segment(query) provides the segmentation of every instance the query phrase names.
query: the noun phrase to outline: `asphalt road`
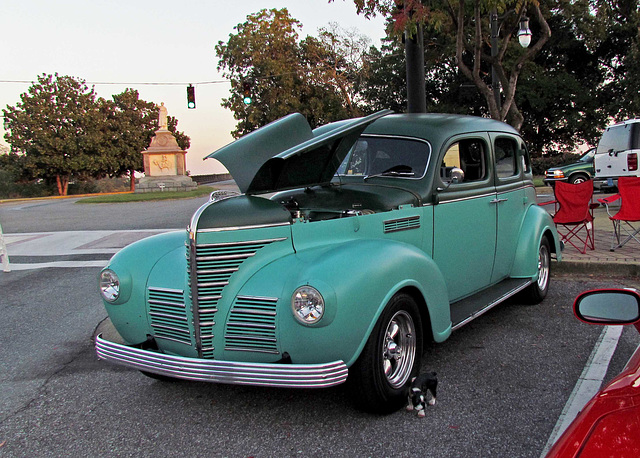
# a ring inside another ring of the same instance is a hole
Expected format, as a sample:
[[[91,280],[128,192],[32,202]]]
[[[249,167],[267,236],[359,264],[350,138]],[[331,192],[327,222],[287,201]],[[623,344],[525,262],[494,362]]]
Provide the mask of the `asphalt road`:
[[[387,416],[373,416],[354,410],[346,386],[322,390],[289,390],[179,382],[169,383],[153,380],[133,370],[98,361],[90,341],[95,327],[106,316],[94,284],[99,268],[46,269],[0,273],[0,456],[285,456],[392,456],[475,457],[480,456],[539,457],[602,329],[578,322],[571,314],[571,302],[577,293],[587,288],[630,285],[625,279],[584,279],[553,277],[549,297],[539,306],[525,306],[515,302],[501,305],[456,332],[445,343],[426,346],[422,367],[439,373],[438,401],[423,420],[403,410]],[[71,201],[0,205],[0,220],[6,232],[45,230],[128,228],[184,228],[193,211],[204,199],[137,206],[72,206]],[[609,370],[608,378],[620,370],[640,340],[638,333],[629,327],[623,333]]]

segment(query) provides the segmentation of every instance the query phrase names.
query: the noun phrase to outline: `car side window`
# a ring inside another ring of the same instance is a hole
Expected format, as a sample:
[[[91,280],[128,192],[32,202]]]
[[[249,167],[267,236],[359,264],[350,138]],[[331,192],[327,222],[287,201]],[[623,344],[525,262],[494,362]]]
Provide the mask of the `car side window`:
[[[518,173],[517,166],[517,158],[518,144],[514,139],[501,137],[496,139],[494,144],[496,172],[498,178],[505,178],[514,176]]]
[[[528,174],[528,173],[532,173],[531,164],[529,153],[524,142],[520,141],[520,147],[523,169],[523,171]],[[595,153],[595,148],[594,150],[594,155]]]
[[[480,139],[465,139],[452,144],[447,150],[443,158],[440,170],[440,175],[443,182],[450,183],[453,168],[460,168],[464,173],[464,178],[461,183],[480,181],[487,177],[486,157],[487,150],[485,143]]]

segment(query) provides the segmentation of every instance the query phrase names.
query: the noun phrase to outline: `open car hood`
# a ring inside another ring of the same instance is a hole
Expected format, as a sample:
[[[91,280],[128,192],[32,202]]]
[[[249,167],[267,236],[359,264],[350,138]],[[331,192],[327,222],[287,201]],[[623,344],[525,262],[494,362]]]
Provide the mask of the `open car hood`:
[[[229,171],[243,194],[254,194],[329,183],[352,146],[367,126],[379,118],[392,113],[392,110],[383,110],[366,117],[340,122],[312,131],[304,116],[298,113],[292,114],[271,123],[245,136],[207,156],[219,160]]]

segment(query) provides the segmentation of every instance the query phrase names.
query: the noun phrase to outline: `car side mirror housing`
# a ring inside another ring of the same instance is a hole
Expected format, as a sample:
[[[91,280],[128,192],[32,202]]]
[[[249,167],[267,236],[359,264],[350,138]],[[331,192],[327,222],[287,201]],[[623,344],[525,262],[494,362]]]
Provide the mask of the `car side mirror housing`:
[[[599,290],[586,291],[578,295],[574,303],[574,312],[580,320],[588,323],[606,325],[616,325],[632,324],[640,322],[640,295],[637,290],[627,289],[605,289]]]
[[[464,171],[458,167],[454,167],[451,171],[451,176],[450,174],[451,179],[450,183],[455,184],[463,182],[464,178]]]

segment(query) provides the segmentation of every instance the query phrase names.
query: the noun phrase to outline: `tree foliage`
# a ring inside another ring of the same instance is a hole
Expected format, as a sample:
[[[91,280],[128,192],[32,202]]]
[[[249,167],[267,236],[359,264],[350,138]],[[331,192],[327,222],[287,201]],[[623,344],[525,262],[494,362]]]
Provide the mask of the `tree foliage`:
[[[290,16],[286,9],[264,9],[248,16],[246,21],[235,27],[236,33],[230,34],[227,42],[220,41],[215,48],[219,59],[218,68],[231,82],[231,96],[223,100],[222,106],[231,110],[238,123],[232,135],[237,138],[257,128],[292,112],[299,112],[305,115],[311,126],[315,126],[361,114],[360,103],[357,96],[367,42],[354,31],[346,31],[335,25],[321,30],[319,38],[310,37],[300,40],[298,32],[301,27],[300,22]],[[249,88],[252,100],[250,106],[243,102],[245,86]]]
[[[35,178],[55,177],[58,189],[60,195],[66,195],[69,181],[72,177],[83,176],[94,176],[99,173],[98,147],[100,138],[99,117],[94,90],[88,88],[83,80],[57,75],[39,75],[38,81],[29,88],[28,92],[21,95],[21,101],[14,107],[9,106],[3,110],[5,128],[8,132],[5,137],[15,152],[24,152],[27,158],[25,166]]]
[[[553,33],[549,40],[532,61],[523,64],[514,98],[516,105],[525,119],[520,130],[534,153],[572,150],[582,143],[595,144],[604,127],[613,119],[618,120],[640,116],[640,61],[638,54],[638,0],[622,0],[615,2],[588,0],[555,0],[541,4],[541,11]],[[429,22],[424,25],[425,68],[428,111],[474,114],[484,116],[490,116],[485,96],[458,70],[456,60],[456,34],[450,27],[436,26]],[[369,72],[363,88],[366,104],[373,108],[391,107],[401,112],[406,103],[403,49],[392,28],[388,27],[388,36],[382,50],[372,49],[369,54]],[[480,73],[488,85],[490,81],[490,66],[481,63]],[[514,44],[513,56],[508,52],[504,58],[512,60],[524,51]],[[468,53],[462,54],[467,66],[474,65]],[[540,32],[532,20],[531,26],[534,36]],[[429,4],[434,8],[437,2],[433,1]]]
[[[128,89],[109,100],[97,98],[93,88],[88,88],[84,81],[75,77],[43,74],[20,98],[20,102],[3,110],[6,133],[5,138],[11,146],[12,153],[3,158],[3,170],[9,170],[16,180],[41,179],[55,182],[59,195],[66,195],[70,181],[128,174],[133,177],[135,171],[143,171],[141,151],[148,147],[152,135],[157,128],[158,108],[152,103],[140,100],[137,91]],[[189,147],[189,137],[176,131],[177,119],[169,118],[168,129],[175,133],[179,145],[185,149]]]

